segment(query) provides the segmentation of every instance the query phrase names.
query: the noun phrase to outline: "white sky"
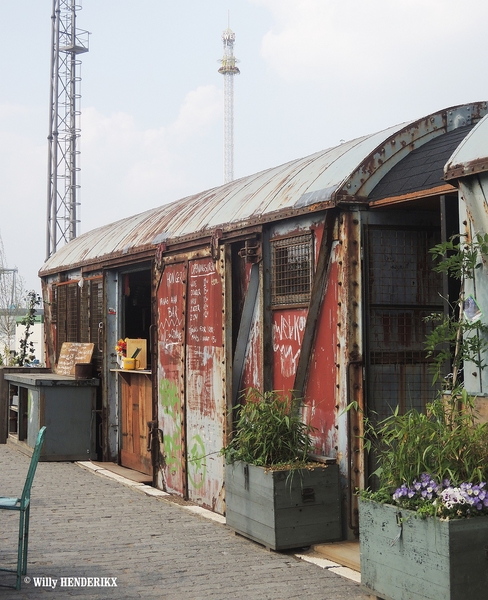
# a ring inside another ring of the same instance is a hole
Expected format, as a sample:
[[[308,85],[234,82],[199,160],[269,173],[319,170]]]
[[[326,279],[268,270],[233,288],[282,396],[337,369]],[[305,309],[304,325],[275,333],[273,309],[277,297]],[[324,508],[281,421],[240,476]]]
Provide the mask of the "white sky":
[[[236,35],[235,53],[242,73],[235,77],[234,176],[238,178],[394,125],[458,104],[488,99],[488,83],[486,74],[488,2],[482,0],[160,0],[83,0],[77,19],[78,28],[90,31],[90,53],[82,55],[80,166],[80,232],[223,183],[223,78],[217,71],[223,53],[221,35],[229,22]],[[40,289],[36,274],[46,258],[47,148],[52,0],[0,1],[0,231],[9,267],[17,266],[29,289]]]

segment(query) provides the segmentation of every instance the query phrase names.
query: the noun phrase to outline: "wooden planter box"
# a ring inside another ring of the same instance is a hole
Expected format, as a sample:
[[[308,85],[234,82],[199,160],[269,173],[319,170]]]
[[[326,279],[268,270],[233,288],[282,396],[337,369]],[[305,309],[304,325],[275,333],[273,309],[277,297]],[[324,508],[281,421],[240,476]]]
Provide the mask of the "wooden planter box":
[[[274,550],[282,550],[338,540],[342,538],[341,513],[341,504],[338,465],[334,464],[290,471],[274,471],[240,462],[226,465],[225,479],[226,499],[226,515],[227,525],[239,533]]]
[[[431,518],[419,519],[415,512],[366,500],[359,500],[361,584],[371,593],[385,600],[465,600],[469,598],[485,598],[488,590],[488,517],[474,517],[470,519],[442,520]]]

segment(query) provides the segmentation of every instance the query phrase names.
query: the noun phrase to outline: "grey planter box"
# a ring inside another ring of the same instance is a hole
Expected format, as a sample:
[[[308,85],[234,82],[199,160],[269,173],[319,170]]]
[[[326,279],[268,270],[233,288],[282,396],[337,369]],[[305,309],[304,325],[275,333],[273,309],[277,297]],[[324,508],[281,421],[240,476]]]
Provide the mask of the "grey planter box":
[[[487,558],[488,536],[488,516],[446,521],[432,518],[419,519],[415,512],[366,500],[359,500],[361,583],[368,591],[385,600],[465,600],[469,598],[485,598],[488,590],[488,563]],[[401,518],[400,525],[396,519],[400,512]]]
[[[226,499],[226,524],[240,534],[262,544],[266,547],[275,550],[282,550],[342,539],[341,517],[341,506],[338,464],[328,465],[292,471],[274,471],[240,462],[226,465],[225,479]]]

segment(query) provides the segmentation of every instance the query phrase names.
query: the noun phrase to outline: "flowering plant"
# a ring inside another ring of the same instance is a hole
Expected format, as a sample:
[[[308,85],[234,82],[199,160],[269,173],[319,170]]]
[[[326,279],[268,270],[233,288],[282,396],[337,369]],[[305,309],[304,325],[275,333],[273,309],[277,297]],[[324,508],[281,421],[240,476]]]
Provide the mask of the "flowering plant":
[[[118,356],[125,357],[126,357],[127,345],[126,341],[122,339],[119,339],[115,347],[116,352]]]
[[[423,473],[419,478],[414,480],[410,486],[404,483],[394,492],[392,498],[395,503],[401,507],[417,511],[422,516],[436,515],[443,518],[457,518],[488,514],[488,493],[486,489],[486,481],[476,484],[464,482],[454,487],[448,479],[438,482],[431,474]]]
[[[425,414],[414,408],[401,415],[397,408],[393,414],[376,424],[365,419],[364,447],[368,451],[374,450],[379,466],[373,474],[375,491],[368,489],[360,492],[361,497],[384,503],[394,504],[417,512],[420,517],[435,516],[442,518],[458,518],[488,515],[488,491],[485,486],[488,479],[488,424],[477,421],[473,401],[464,388],[457,387],[447,400],[441,396],[428,405]]]

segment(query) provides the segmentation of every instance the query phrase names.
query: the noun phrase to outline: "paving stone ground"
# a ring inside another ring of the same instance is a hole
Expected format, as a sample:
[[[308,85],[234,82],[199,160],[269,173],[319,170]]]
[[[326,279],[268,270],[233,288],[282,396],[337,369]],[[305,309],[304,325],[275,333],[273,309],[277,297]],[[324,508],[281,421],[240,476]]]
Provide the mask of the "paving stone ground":
[[[276,553],[235,534],[223,524],[191,512],[186,507],[162,497],[149,496],[136,486],[130,487],[72,463],[52,463],[40,462],[33,486],[27,579],[19,592],[5,586],[15,584],[15,576],[0,572],[0,598],[7,600],[83,597],[87,599],[104,598],[124,599],[153,598],[164,600],[286,600],[290,599],[325,600],[367,599],[358,584],[337,574],[333,571],[299,559],[292,553]],[[9,445],[0,445],[0,496],[20,496],[30,459]],[[0,510],[0,567],[15,565],[18,513]],[[116,583],[116,587],[69,587],[69,583],[88,584],[88,578],[101,578],[90,583]]]

